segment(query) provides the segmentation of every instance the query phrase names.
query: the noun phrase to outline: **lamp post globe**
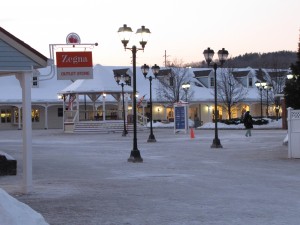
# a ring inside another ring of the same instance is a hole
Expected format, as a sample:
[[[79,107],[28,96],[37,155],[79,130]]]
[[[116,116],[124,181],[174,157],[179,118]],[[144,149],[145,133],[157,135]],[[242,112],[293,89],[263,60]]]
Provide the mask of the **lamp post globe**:
[[[256,80],[255,85],[258,89],[260,92],[260,97],[261,113],[261,121],[263,117],[263,106],[262,95],[262,91],[266,85],[266,82],[262,81],[257,81]]]
[[[187,103],[188,99],[188,91],[190,88],[190,83],[186,82],[187,83],[183,83],[182,86],[181,86],[185,93],[185,100]]]
[[[119,28],[118,33],[125,50],[129,50],[132,52],[133,76],[133,96],[132,94],[133,102],[133,148],[128,159],[128,162],[143,162],[140,152],[137,146],[137,111],[136,106],[137,108],[136,99],[136,91],[137,93],[136,86],[136,55],[138,50],[144,50],[145,46],[147,43],[148,38],[150,34],[151,33],[149,29],[144,26],[138,29],[136,33],[139,37],[139,41],[141,45],[142,48],[138,48],[134,45],[130,48],[127,47],[128,44],[132,33],[132,29],[125,24],[123,25],[124,26]]]
[[[152,98],[152,80],[156,78],[159,72],[160,68],[157,64],[151,67],[154,77],[152,76],[147,76],[150,68],[148,65],[144,64],[141,68],[143,74],[146,80],[147,79],[148,79],[150,84],[150,119],[149,117],[150,123],[150,133],[147,142],[156,142],[155,135],[154,137],[153,130],[153,115]]]
[[[129,84],[130,76],[127,74],[121,76],[120,74],[116,74],[114,77],[117,84],[121,86],[122,90],[122,109],[123,125],[123,129],[122,136],[126,136],[128,133],[126,126],[126,116],[125,109],[124,92],[124,86]]]
[[[217,72],[218,64],[216,63],[213,64],[214,72],[214,114],[215,132],[215,136],[212,143],[211,148],[222,148],[222,146],[219,138],[218,137],[218,129],[217,122],[218,118],[217,101]],[[218,51],[219,63],[220,63],[219,66],[223,66],[223,65],[227,59],[228,55],[229,55],[228,51],[223,48],[222,49]],[[210,66],[211,63],[213,59],[214,54],[214,50],[207,48],[203,53],[208,66]]]

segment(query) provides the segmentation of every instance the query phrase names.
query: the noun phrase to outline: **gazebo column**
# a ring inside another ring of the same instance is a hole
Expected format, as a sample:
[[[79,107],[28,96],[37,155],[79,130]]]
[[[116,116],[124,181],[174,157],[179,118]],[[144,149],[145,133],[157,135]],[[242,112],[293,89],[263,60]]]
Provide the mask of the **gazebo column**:
[[[102,98],[103,102],[103,121],[107,120],[106,119],[106,115],[105,106],[105,99],[106,95],[104,92],[102,97],[104,98]]]
[[[46,103],[45,108],[45,124],[44,127],[45,125],[44,129],[48,129],[48,106]]]
[[[164,120],[167,120],[167,106],[165,105],[163,105],[164,109]]]
[[[76,119],[76,122],[80,121],[79,120],[80,115],[78,114],[80,113],[79,108],[79,94],[76,94],[76,107],[77,115],[78,115]]]
[[[18,106],[18,130],[21,130],[22,128],[22,122],[21,119],[22,121],[21,112],[21,107],[23,106]]]
[[[32,71],[28,72],[16,75],[17,78],[20,82],[20,84],[22,88],[22,117],[23,129],[22,133],[23,139],[23,167],[22,192],[27,194],[28,193],[32,191],[32,132],[31,109],[31,83]]]

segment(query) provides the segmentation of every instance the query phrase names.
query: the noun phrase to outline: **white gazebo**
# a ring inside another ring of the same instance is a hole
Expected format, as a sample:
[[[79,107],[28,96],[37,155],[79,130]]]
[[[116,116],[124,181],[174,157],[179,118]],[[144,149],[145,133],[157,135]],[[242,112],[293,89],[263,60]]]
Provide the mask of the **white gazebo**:
[[[31,109],[31,96],[32,78],[35,70],[41,68],[47,67],[48,63],[48,58],[43,55],[1,27],[0,28],[0,77],[7,76],[15,76],[17,80],[19,80],[22,91],[22,113],[23,145],[23,171],[22,192],[27,193],[32,190],[32,132]]]
[[[122,68],[113,70],[109,70],[99,64],[94,67],[93,72],[93,79],[77,80],[73,83],[64,89],[60,91],[59,95],[60,95],[63,101],[64,120],[64,132],[72,132],[76,124],[80,119],[80,114],[83,110],[86,114],[86,109],[80,109],[80,102],[86,102],[85,95],[89,98],[88,102],[92,103],[93,107],[92,111],[89,111],[89,120],[98,120],[97,107],[95,106],[101,104],[103,108],[103,115],[101,116],[103,121],[106,121],[105,106],[106,102],[117,104],[119,109],[121,106],[121,102],[122,90],[115,80],[113,76],[117,74],[122,75],[126,73],[131,76],[131,72],[129,68]],[[133,91],[131,85],[125,85],[124,88],[126,106],[128,106],[128,96],[131,96]],[[127,109],[125,112],[125,118],[127,118]],[[122,117],[118,115],[118,118]],[[99,98],[102,96],[102,99]],[[81,99],[84,97],[84,100]]]

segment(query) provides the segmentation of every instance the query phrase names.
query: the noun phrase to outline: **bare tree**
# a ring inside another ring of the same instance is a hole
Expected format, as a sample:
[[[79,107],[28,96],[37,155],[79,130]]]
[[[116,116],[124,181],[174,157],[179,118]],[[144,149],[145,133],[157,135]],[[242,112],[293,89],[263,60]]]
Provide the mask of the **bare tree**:
[[[239,81],[235,79],[232,73],[235,70],[232,68],[221,68],[221,70],[220,79],[217,80],[218,96],[219,102],[221,102],[228,114],[230,120],[232,117],[232,111],[235,105],[239,104],[238,103],[243,101],[246,96],[248,92],[246,88]]]
[[[161,70],[160,73],[157,78],[158,78],[159,82],[158,88],[156,90],[158,98],[162,101],[164,101],[172,103],[177,102],[182,99],[185,99],[185,94],[181,87],[183,83],[191,81],[189,79],[189,69],[184,67],[182,61],[180,61],[174,60],[173,63],[164,69]],[[188,95],[188,99],[192,97],[194,91],[190,90],[189,89]]]

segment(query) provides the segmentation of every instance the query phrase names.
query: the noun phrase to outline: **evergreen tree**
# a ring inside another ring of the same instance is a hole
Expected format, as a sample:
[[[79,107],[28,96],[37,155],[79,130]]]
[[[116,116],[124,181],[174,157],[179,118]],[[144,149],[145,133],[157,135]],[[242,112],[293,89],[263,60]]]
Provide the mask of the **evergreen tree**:
[[[297,56],[297,60],[295,64],[291,64],[291,70],[293,75],[294,75],[292,79],[288,80],[287,79],[286,85],[284,89],[284,94],[286,99],[286,103],[287,107],[291,107],[294,109],[300,109],[300,38],[299,36],[298,51]]]

